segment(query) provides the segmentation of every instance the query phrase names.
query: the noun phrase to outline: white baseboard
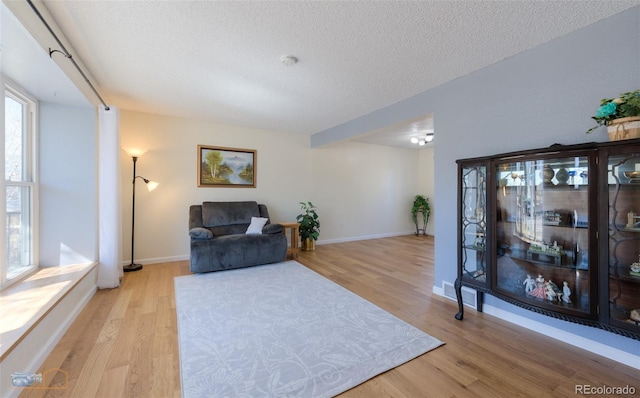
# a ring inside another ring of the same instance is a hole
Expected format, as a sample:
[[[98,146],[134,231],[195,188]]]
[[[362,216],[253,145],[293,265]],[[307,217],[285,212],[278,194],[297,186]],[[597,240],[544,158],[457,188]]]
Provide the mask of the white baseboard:
[[[517,325],[574,346],[596,354],[637,369],[640,369],[640,357],[606,345],[560,329],[520,316],[490,305],[484,304],[482,309],[484,313]],[[445,298],[451,299],[444,295],[444,291],[441,287],[433,286],[432,292]]]
[[[316,243],[317,245],[337,243],[342,243],[346,242],[355,241],[375,239],[408,235],[415,234],[415,231],[410,231],[406,232],[402,232],[379,234],[369,235],[357,236],[341,238],[322,240],[318,240]]]
[[[640,357],[587,338],[535,321],[519,315],[514,314],[496,307],[484,304],[483,308],[483,312],[509,322],[526,328],[571,345],[602,356],[640,370]]]
[[[142,259],[136,259],[135,262],[137,264],[148,265],[162,263],[182,261],[190,260],[190,256],[188,255],[184,255],[165,257],[152,258]],[[130,260],[122,261],[122,265],[127,265],[131,263]]]
[[[341,238],[323,240],[319,240],[315,243],[319,245],[337,243],[341,243],[353,241],[366,240],[408,235],[415,234],[415,231],[409,231],[407,232],[401,232],[380,234],[360,236]],[[182,261],[186,261],[190,259],[190,257],[188,254],[182,255],[167,257],[163,257],[142,259],[136,259],[134,263],[138,264],[147,265],[170,262]],[[124,266],[130,264],[130,259],[122,262]]]

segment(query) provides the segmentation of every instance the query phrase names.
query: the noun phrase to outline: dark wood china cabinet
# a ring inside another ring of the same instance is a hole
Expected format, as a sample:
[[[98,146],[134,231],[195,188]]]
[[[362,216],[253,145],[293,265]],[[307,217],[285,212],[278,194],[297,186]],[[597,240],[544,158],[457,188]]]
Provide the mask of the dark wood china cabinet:
[[[478,310],[482,311],[482,294],[488,293],[508,302],[538,313],[607,330],[640,340],[640,139],[566,146],[556,145],[545,148],[478,158],[458,160],[458,276],[455,284],[459,308],[456,319],[463,320],[462,285],[478,291]]]

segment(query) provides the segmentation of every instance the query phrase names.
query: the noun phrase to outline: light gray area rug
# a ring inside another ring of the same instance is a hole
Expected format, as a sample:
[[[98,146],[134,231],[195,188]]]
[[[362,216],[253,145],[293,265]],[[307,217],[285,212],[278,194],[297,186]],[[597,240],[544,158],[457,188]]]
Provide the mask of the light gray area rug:
[[[443,343],[309,269],[294,261],[270,265],[184,276],[175,278],[182,390],[182,398],[207,397],[328,397],[336,395],[439,346]]]

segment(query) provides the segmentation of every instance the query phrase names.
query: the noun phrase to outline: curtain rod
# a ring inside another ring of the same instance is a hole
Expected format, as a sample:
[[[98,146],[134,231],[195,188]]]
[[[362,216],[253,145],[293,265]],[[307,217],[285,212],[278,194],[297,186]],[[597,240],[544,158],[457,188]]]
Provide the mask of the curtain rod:
[[[34,12],[39,18],[58,44],[61,47],[62,51],[58,50],[53,50],[49,47],[49,54],[51,59],[54,52],[58,52],[62,53],[64,57],[69,59],[87,83],[103,105],[105,109],[109,112],[110,108],[105,102],[96,89],[76,62],[52,29],[41,14],[34,5],[31,0],[26,0],[29,5]]]

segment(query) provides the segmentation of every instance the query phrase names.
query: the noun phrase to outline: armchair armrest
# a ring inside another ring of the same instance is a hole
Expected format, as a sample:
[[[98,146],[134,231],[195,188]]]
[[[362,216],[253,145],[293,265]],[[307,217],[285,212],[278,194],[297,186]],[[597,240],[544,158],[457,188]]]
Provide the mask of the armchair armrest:
[[[282,225],[280,224],[268,224],[263,227],[262,233],[265,234],[279,234],[283,233],[284,229]]]
[[[204,240],[211,239],[213,238],[213,234],[209,229],[202,227],[194,227],[189,230],[189,236],[194,239]]]
[[[189,230],[199,227],[204,227],[202,216],[202,205],[192,205],[189,209],[189,215],[188,226]]]

